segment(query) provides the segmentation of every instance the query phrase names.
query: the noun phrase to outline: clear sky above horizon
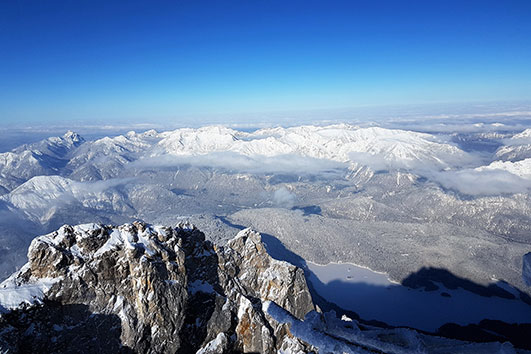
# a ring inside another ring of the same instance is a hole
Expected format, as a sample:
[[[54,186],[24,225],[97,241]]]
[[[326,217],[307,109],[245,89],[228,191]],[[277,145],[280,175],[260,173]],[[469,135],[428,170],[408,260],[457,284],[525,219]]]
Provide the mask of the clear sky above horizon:
[[[188,117],[255,112],[323,109],[368,105],[527,100],[531,99],[531,1],[167,1],[33,1],[14,0],[0,2],[0,117],[2,124],[74,121],[177,121]]]

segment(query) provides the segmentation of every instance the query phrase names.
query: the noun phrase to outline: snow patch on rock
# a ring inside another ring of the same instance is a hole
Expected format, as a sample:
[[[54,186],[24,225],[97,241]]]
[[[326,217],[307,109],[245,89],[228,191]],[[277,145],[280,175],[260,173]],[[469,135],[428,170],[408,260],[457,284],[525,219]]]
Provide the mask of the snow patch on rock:
[[[23,283],[18,280],[18,276],[27,270],[28,266],[26,266],[1,283],[0,284],[0,313],[17,308],[25,304],[30,305],[40,304],[45,295],[51,288],[51,287],[62,279],[60,277],[54,278],[35,278]]]

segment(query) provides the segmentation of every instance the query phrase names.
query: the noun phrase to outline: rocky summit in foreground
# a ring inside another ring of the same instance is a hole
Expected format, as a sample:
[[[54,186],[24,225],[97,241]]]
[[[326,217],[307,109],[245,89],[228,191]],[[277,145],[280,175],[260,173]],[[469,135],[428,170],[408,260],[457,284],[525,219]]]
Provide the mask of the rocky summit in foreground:
[[[363,325],[344,316],[339,320],[334,312],[323,314],[316,311],[302,270],[288,263],[270,258],[259,234],[249,229],[243,230],[223,248],[204,240],[204,235],[193,226],[184,224],[174,227],[159,227],[136,222],[117,227],[92,224],[62,227],[56,232],[34,239],[29,249],[27,264],[0,285],[0,353],[28,352],[113,353],[119,352],[158,353],[230,353],[234,352],[279,353],[337,352],[356,353],[513,353],[517,351],[508,343],[469,343],[421,334],[409,329],[388,329]]]

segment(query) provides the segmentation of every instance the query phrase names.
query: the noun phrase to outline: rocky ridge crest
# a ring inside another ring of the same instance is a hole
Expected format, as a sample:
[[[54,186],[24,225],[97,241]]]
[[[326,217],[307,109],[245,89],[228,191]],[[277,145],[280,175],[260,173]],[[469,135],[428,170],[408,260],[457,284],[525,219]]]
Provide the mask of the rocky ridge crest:
[[[202,233],[190,225],[184,224],[174,227],[158,227],[136,222],[116,227],[92,224],[75,226],[64,225],[56,232],[34,239],[28,251],[29,262],[18,272],[4,282],[0,288],[0,299],[5,311],[10,307],[19,309],[5,314],[0,325],[0,346],[11,347],[13,351],[38,350],[43,352],[80,350],[98,352],[134,351],[147,353],[178,352],[186,353],[239,351],[269,353],[287,347],[299,350],[309,349],[307,345],[290,335],[288,327],[275,321],[261,310],[263,301],[273,301],[299,319],[314,308],[302,270],[285,262],[274,260],[267,254],[259,234],[248,229],[241,232],[225,247],[218,247],[207,241]],[[92,333],[99,323],[93,323],[98,316],[106,331]],[[22,310],[17,302],[27,303]]]

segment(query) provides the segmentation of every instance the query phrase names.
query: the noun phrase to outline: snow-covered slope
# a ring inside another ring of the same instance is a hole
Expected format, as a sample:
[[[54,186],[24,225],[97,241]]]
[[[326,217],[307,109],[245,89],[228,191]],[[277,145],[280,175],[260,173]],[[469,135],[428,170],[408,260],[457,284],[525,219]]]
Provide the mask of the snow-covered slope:
[[[531,129],[527,129],[514,135],[510,138],[504,140],[505,145],[500,147],[497,151],[495,155],[497,159],[509,161],[513,161],[513,162],[529,158],[531,158]]]
[[[527,128],[529,129],[526,129],[520,133],[516,134],[511,139],[516,141],[521,139],[530,140],[531,140],[531,128]]]
[[[476,168],[477,171],[498,170],[502,171],[506,171],[519,177],[526,179],[531,180],[531,157],[526,159],[515,162],[507,161],[494,161],[489,165]]]
[[[497,151],[495,155],[497,159],[508,161],[518,161],[524,159],[531,158],[531,144],[522,144],[520,145],[508,145],[500,147]]]
[[[80,182],[59,176],[38,176],[32,178],[9,193],[0,197],[4,201],[18,210],[22,211],[31,219],[44,223],[51,219],[60,208],[66,208],[72,212],[81,214],[82,209],[87,208],[108,213],[125,212],[130,211],[129,198],[116,188],[124,183],[124,180],[120,180],[88,182]]]
[[[25,209],[45,208],[51,201],[60,202],[61,198],[66,198],[67,194],[73,197],[80,192],[79,184],[66,178],[58,176],[38,176],[31,179],[15,189],[5,198],[13,205],[18,208]]]

